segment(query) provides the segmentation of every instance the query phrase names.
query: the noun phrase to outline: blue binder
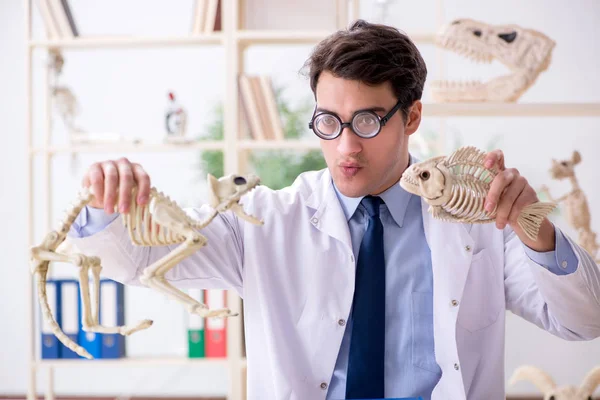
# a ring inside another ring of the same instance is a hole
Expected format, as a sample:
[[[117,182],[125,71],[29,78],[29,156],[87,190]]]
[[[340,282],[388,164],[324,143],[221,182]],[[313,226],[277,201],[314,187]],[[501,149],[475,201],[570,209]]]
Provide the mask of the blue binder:
[[[49,325],[43,317],[40,309],[41,333],[41,355],[42,359],[55,359],[60,358],[60,349],[59,345],[62,345],[51,330]],[[49,306],[52,314],[60,326],[61,317],[60,313],[61,309],[60,304],[60,282],[53,279],[47,279],[46,290]]]
[[[79,324],[79,328],[78,343],[95,359],[102,358],[101,349],[101,341],[102,333],[88,332],[83,331],[82,327],[83,317],[83,303],[81,299],[81,289],[78,285],[79,289],[79,314],[78,318]],[[94,287],[91,281],[90,284],[90,303],[94,295]],[[80,357],[84,359],[84,357]]]
[[[102,325],[110,327],[113,326],[119,326],[124,324],[124,285],[118,282],[108,279],[102,279],[100,286],[100,321]],[[125,357],[126,352],[125,337],[120,334],[117,333],[113,334],[102,334],[101,341],[101,352],[102,358],[118,358]]]
[[[73,342],[78,343],[79,327],[79,284],[78,280],[70,279],[62,279],[60,282],[60,297],[61,321],[59,324],[62,330]],[[79,355],[60,342],[60,358],[70,359],[73,358],[79,358]]]

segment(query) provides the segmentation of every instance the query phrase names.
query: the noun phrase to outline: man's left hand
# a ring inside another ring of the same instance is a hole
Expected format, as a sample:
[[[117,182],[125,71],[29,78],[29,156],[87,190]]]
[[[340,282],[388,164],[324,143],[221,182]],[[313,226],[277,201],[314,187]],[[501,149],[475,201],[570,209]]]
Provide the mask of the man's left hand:
[[[554,226],[546,217],[543,221],[538,234],[537,240],[533,241],[527,237],[525,233],[519,226],[517,222],[519,215],[526,206],[539,201],[536,192],[529,184],[526,178],[522,176],[516,168],[506,168],[504,154],[500,149],[488,152],[484,160],[484,167],[489,168],[496,166],[499,172],[491,184],[485,203],[485,209],[490,213],[496,209],[495,223],[498,229],[504,229],[508,223],[525,245],[537,251],[549,251],[555,249]]]

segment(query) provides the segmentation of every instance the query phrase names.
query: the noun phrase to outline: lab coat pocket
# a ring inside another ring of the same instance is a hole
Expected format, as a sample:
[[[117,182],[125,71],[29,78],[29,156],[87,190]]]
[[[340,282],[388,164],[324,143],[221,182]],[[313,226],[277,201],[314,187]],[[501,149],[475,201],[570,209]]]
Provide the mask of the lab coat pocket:
[[[465,285],[458,315],[457,324],[471,332],[482,330],[492,325],[497,321],[504,302],[503,279],[502,271],[499,271],[492,261],[487,249],[483,249],[473,256]]]
[[[434,348],[433,325],[433,293],[429,292],[412,292],[412,310],[411,314],[412,320],[412,361],[413,365],[435,373],[441,372],[435,358]]]

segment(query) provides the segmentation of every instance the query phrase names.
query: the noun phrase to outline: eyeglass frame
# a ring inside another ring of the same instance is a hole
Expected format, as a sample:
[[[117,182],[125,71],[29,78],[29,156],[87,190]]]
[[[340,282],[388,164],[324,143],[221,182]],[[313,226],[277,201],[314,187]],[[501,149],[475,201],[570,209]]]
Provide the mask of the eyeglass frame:
[[[375,112],[370,110],[362,111],[358,111],[354,113],[350,121],[351,122],[343,122],[337,114],[327,111],[316,114],[317,107],[316,105],[311,119],[308,124],[308,127],[320,138],[324,140],[333,140],[340,136],[345,127],[349,127],[353,133],[361,138],[368,139],[376,137],[381,131],[386,124],[401,107],[401,100],[399,100],[395,105],[385,116],[381,117]],[[369,136],[364,136],[356,132],[352,127],[352,123],[357,115],[362,113],[369,113],[375,115],[379,121],[379,128],[376,133]],[[316,132],[313,124],[315,119],[320,116],[325,114],[333,117],[339,122],[340,126],[338,133],[334,136],[329,137],[325,137]]]

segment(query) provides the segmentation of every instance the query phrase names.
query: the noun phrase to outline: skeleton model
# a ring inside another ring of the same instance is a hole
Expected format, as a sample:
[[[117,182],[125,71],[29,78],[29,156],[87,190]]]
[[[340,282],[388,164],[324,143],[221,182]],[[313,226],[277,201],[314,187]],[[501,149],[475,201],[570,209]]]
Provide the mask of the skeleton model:
[[[572,190],[558,199],[554,199],[546,186],[542,186],[541,191],[545,193],[552,201],[557,203],[564,202],[565,206],[568,223],[578,232],[578,239],[579,245],[585,249],[592,257],[596,257],[598,251],[600,247],[596,240],[596,235],[591,228],[591,218],[587,200],[585,195],[580,187],[575,174],[575,166],[581,162],[581,157],[579,151],[574,151],[570,160],[568,159],[558,161],[553,159],[550,171],[551,177],[556,180],[569,179],[572,186]]]
[[[400,181],[400,186],[410,193],[423,197],[430,206],[429,210],[435,218],[451,222],[484,223],[493,222],[497,210],[488,213],[483,206],[492,181],[498,173],[497,168],[489,169],[485,168],[483,163],[486,153],[474,147],[468,146],[460,148],[449,156],[438,156],[422,162],[414,164],[405,170]],[[532,241],[536,239],[542,220],[555,208],[555,204],[549,203],[536,202],[524,208],[518,218],[518,224]]]
[[[600,367],[596,367],[589,372],[584,379],[580,387],[571,385],[558,387],[551,377],[539,368],[532,366],[522,366],[515,371],[509,382],[510,386],[518,381],[525,380],[532,382],[544,395],[543,400],[592,400],[592,395],[600,383]]]
[[[436,81],[432,83],[432,94],[435,100],[441,102],[515,102],[529,87],[533,85],[540,73],[548,68],[555,45],[554,41],[540,32],[515,25],[492,25],[469,19],[456,19],[442,28],[436,37],[436,45],[458,53],[474,61],[491,63],[495,58],[511,70],[510,74],[495,78],[485,83],[474,81],[463,83]]]
[[[262,221],[253,216],[246,214],[239,202],[242,196],[256,187],[259,183],[259,178],[251,175],[246,177],[231,175],[217,179],[209,174],[208,177],[211,212],[203,221],[197,221],[189,217],[175,202],[154,188],[151,189],[150,200],[147,205],[141,206],[135,202],[137,188],[133,189],[130,211],[122,216],[124,224],[128,230],[130,240],[134,245],[145,246],[162,246],[180,244],[174,250],[145,268],[140,280],[143,284],[164,294],[186,306],[188,312],[204,317],[220,317],[237,316],[225,308],[212,310],[173,286],[164,279],[165,274],[181,261],[207,244],[207,239],[197,231],[203,229],[220,213],[230,210],[243,220],[256,225],[263,225]],[[66,262],[79,266],[79,281],[81,286],[82,314],[82,329],[87,332],[130,334],[152,326],[152,321],[144,320],[134,325],[111,327],[100,326],[98,318],[98,308],[101,261],[98,257],[92,257],[76,253],[66,253],[61,250],[73,222],[82,209],[93,199],[93,194],[85,187],[80,192],[75,202],[71,204],[58,228],[48,233],[40,245],[31,248],[30,253],[31,270],[37,280],[37,291],[43,317],[49,324],[56,337],[67,347],[81,356],[91,359],[91,355],[62,332],[51,313],[46,293],[46,282],[49,262]],[[95,297],[91,299],[89,287],[89,272],[92,273]]]

